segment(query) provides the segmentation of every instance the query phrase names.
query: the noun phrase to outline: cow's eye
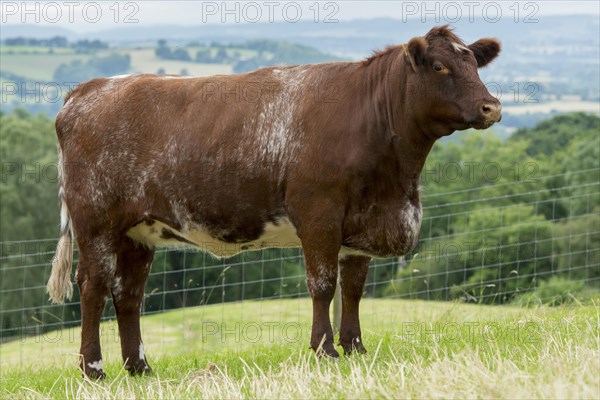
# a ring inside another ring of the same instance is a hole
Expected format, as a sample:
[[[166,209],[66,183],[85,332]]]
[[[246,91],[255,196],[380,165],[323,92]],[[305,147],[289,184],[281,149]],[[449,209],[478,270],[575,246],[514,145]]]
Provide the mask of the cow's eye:
[[[436,72],[440,72],[444,69],[443,65],[439,63],[435,63],[433,67]]]

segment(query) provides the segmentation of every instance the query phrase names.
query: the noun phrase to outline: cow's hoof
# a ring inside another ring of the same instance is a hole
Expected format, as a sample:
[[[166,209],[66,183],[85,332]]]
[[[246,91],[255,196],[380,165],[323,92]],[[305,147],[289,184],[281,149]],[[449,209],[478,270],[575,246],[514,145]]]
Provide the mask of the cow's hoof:
[[[363,354],[367,353],[367,351],[359,337],[354,337],[350,342],[346,342],[340,341],[340,345],[341,345],[344,351],[344,355],[349,355],[354,352],[361,354]]]
[[[131,376],[137,376],[150,374],[152,371],[151,367],[146,363],[142,361],[138,363],[130,365],[125,365],[125,369],[129,372]]]
[[[329,344],[324,344],[315,349],[313,348],[318,357],[324,357],[339,358],[339,354],[337,350],[334,347],[333,343],[327,343]]]
[[[84,379],[95,380],[101,380],[105,379],[106,375],[103,370],[91,369],[85,369],[87,370],[83,373],[83,377]]]

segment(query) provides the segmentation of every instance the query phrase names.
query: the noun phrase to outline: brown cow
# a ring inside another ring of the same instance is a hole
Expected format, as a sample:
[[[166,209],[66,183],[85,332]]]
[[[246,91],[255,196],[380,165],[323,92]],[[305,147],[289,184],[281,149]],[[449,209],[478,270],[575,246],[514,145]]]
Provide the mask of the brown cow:
[[[60,192],[62,231],[47,288],[53,301],[61,302],[72,294],[73,230],[79,246],[79,262],[76,277],[80,292],[82,317],[81,369],[90,377],[104,377],[99,337],[99,323],[107,297],[112,295],[116,311],[125,368],[134,374],[149,371],[140,336],[140,308],[155,246],[195,246],[221,256],[268,247],[303,247],[309,288],[313,303],[312,349],[337,358],[328,311],[339,273],[343,301],[339,343],[345,353],[366,351],[362,343],[358,309],[371,257],[401,256],[417,244],[422,214],[419,196],[419,175],[429,150],[438,138],[466,128],[485,129],[500,120],[500,104],[486,89],[476,72],[495,58],[501,49],[496,39],[482,39],[467,46],[446,27],[438,27],[404,45],[389,47],[362,61],[265,68],[250,73],[206,78],[151,75],[138,75],[95,79],[80,85],[68,95],[56,121],[61,169]]]

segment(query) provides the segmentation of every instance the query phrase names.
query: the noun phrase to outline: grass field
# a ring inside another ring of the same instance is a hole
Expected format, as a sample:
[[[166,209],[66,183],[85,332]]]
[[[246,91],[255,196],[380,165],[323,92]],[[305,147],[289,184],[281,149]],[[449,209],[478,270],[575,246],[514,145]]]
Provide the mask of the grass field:
[[[54,47],[34,46],[9,46],[4,46],[0,48],[0,55],[15,54],[33,54],[37,55],[50,54],[76,54],[75,50],[71,48],[58,48]]]
[[[156,57],[155,52],[155,48],[146,48],[144,49],[120,49],[115,52],[120,53],[131,55],[131,73],[156,73],[160,68],[164,69],[166,74],[179,74],[184,67],[190,75],[199,76],[208,76],[218,74],[230,74],[233,66],[224,64],[203,64],[192,62],[173,60],[166,60]],[[100,57],[104,53],[98,53]],[[105,53],[107,54],[113,51],[112,50]]]
[[[60,64],[78,60],[85,62],[93,56],[86,54],[76,54],[70,49],[59,49],[53,53],[48,53],[46,48],[32,48],[35,50],[27,50],[29,48],[9,47],[10,52],[4,48],[0,55],[2,71],[15,74],[33,80],[52,81],[54,72]],[[156,73],[161,67],[167,74],[179,74],[184,67],[190,75],[205,76],[220,74],[230,74],[233,66],[224,64],[203,64],[191,62],[172,60],[163,60],[155,56],[155,48],[127,49],[110,49],[99,51],[95,54],[101,57],[112,53],[127,54],[131,55],[131,73]]]
[[[583,111],[581,112],[600,114],[600,103],[592,101],[588,101],[572,100],[566,101],[553,101],[541,103],[518,105],[503,107],[503,111],[510,114],[519,115],[541,113],[561,112],[562,113]]]
[[[2,54],[2,59],[1,63],[2,71],[10,73],[27,78],[33,81],[52,81],[54,72],[59,65],[64,63],[68,63],[75,60],[87,61],[92,56],[81,54],[60,54],[62,53],[46,54],[42,53],[38,54],[21,53],[19,54]]]
[[[84,381],[76,367],[76,351],[79,339],[78,329],[1,345],[0,397],[9,398],[323,398],[600,398],[600,350],[599,336],[600,305],[535,309],[397,300],[365,300],[362,312],[363,337],[369,353],[332,360],[316,358],[308,348],[310,306],[307,298],[276,301],[249,302],[191,308],[144,317],[143,324],[146,352],[155,371],[149,376],[131,378],[120,365],[115,323],[108,321],[102,326],[105,369],[109,378],[101,382]]]

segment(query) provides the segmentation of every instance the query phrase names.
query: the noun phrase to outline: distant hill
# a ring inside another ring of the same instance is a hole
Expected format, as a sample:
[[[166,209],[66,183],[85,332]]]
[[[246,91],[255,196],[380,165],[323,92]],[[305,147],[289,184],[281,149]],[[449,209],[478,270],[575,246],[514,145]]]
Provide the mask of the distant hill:
[[[63,36],[69,38],[76,38],[78,35],[74,32],[68,29],[55,26],[45,26],[29,24],[3,24],[0,36],[2,39],[18,37],[25,37],[39,39],[48,39],[57,36]]]
[[[389,44],[404,42],[413,36],[422,35],[434,25],[444,24],[443,19],[438,23],[423,23],[417,19],[410,19],[405,22],[392,18],[344,20],[331,24],[301,21],[297,23],[219,24],[202,24],[193,26],[136,24],[132,26],[117,26],[108,30],[79,34],[62,28],[31,25],[3,25],[1,37],[26,36],[39,38],[60,35],[66,36],[71,40],[83,38],[98,39],[122,45],[141,45],[155,42],[160,38],[172,41],[186,41],[190,40],[228,42],[241,42],[253,39],[262,39],[285,40],[315,47],[323,51],[360,57]],[[469,42],[484,36],[495,36],[501,38],[505,45],[528,44],[532,45],[553,43],[565,45],[595,45],[597,49],[600,42],[600,23],[597,16],[540,16],[537,24],[514,23],[512,18],[503,18],[496,23],[489,23],[479,17],[470,22],[466,18],[453,25],[459,35]]]

